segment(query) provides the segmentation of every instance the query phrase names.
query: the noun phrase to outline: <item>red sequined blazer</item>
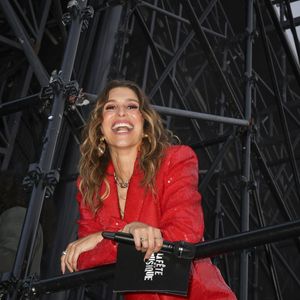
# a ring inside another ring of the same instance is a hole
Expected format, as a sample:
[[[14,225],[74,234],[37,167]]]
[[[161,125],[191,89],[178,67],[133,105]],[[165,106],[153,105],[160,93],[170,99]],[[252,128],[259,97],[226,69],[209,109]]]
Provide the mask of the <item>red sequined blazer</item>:
[[[107,170],[107,179],[110,185],[110,193],[94,217],[91,211],[82,203],[82,195],[78,192],[77,199],[79,203],[80,215],[78,233],[79,238],[83,237],[95,232],[108,231],[120,231],[128,222],[139,221],[160,229],[164,239],[171,241],[182,240],[193,243],[201,241],[203,237],[204,225],[201,204],[201,197],[198,191],[198,162],[195,154],[188,146],[170,146],[166,152],[156,177],[156,196],[144,189],[140,183],[143,177],[143,173],[136,162],[128,190],[124,218],[121,218],[118,203],[117,188],[114,179],[114,168],[111,162]],[[189,288],[188,298],[163,294],[135,293],[124,294],[125,300],[177,300],[181,299],[202,300],[235,300],[235,296],[224,281],[218,269],[207,259],[196,260],[192,265],[192,273]],[[116,262],[117,243],[103,239],[94,249],[84,252],[79,256],[78,265],[79,270]],[[105,188],[103,184],[99,192],[103,193]]]

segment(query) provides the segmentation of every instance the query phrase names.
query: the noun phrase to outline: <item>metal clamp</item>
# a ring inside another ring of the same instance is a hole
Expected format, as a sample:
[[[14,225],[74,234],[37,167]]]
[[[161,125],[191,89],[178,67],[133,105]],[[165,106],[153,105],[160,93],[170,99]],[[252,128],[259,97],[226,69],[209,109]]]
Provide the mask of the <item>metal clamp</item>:
[[[23,185],[26,191],[31,191],[34,186],[36,186],[42,181],[43,188],[47,189],[46,190],[45,194],[45,198],[48,199],[52,198],[56,186],[59,181],[60,173],[56,170],[52,170],[47,173],[44,173],[40,168],[37,163],[36,163],[29,165],[29,170],[27,175],[24,177],[23,181]]]
[[[33,186],[37,186],[41,179],[42,179],[43,175],[42,171],[39,167],[37,163],[34,163],[29,165],[29,169],[27,174],[24,178],[22,183],[26,191],[30,191],[33,187]]]
[[[55,188],[59,181],[60,173],[56,170],[52,170],[45,174],[44,173],[43,182],[43,187],[46,188],[45,197],[45,199],[51,199],[53,196],[55,189]]]
[[[87,6],[87,7],[81,10],[80,12],[82,24],[82,31],[86,30],[88,28],[89,22],[93,17],[94,15],[94,10],[92,6]]]
[[[64,13],[62,17],[62,23],[66,26],[70,25],[73,19],[77,17],[79,15],[82,22],[82,31],[86,30],[88,28],[89,20],[93,18],[94,14],[94,10],[92,6],[88,6],[84,8],[81,8],[77,0],[72,0],[70,1],[69,1],[67,6],[68,12]]]

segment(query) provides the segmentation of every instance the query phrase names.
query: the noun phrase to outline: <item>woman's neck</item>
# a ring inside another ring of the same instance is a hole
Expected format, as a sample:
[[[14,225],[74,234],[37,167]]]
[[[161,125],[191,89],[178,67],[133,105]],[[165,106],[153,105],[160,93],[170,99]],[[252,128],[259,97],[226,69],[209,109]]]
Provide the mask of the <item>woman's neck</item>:
[[[130,150],[125,149],[119,150],[111,150],[111,154],[112,162],[113,163],[116,175],[122,182],[126,182],[129,181],[133,173],[135,161],[136,161],[137,153],[137,149],[128,149]]]

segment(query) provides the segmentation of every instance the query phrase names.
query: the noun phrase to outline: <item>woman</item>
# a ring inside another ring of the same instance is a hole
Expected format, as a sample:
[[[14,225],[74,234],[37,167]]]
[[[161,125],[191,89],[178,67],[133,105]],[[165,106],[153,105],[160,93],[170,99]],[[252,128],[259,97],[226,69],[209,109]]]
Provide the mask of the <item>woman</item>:
[[[160,117],[150,106],[148,101],[142,91],[135,83],[127,81],[112,81],[107,86],[97,102],[85,130],[85,138],[81,146],[80,177],[78,181],[78,198],[80,212],[78,240],[69,244],[61,259],[61,267],[63,274],[67,269],[71,272],[115,262],[116,258],[116,244],[109,240],[104,240],[101,231],[122,231],[133,235],[136,249],[145,252],[145,259],[149,258],[153,252],[159,251],[162,246],[163,239],[174,241],[182,240],[193,243],[202,241],[204,227],[202,210],[200,201],[201,197],[197,190],[198,186],[198,163],[194,152],[187,146],[171,146],[173,135],[163,127]],[[188,299],[237,299],[225,283],[216,267],[211,264],[209,260],[200,260],[193,263]],[[124,295],[126,300],[149,299],[187,299],[176,296],[161,294],[128,293]]]

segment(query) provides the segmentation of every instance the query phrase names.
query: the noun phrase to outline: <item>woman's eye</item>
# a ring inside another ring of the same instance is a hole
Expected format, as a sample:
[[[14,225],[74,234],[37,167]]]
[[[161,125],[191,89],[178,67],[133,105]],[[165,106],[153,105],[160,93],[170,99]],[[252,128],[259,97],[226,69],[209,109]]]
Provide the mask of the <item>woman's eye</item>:
[[[114,105],[110,105],[112,104],[105,106],[105,110],[113,110],[117,107]]]
[[[128,107],[128,109],[132,110],[133,109],[139,109],[139,106],[136,104],[129,104]]]

